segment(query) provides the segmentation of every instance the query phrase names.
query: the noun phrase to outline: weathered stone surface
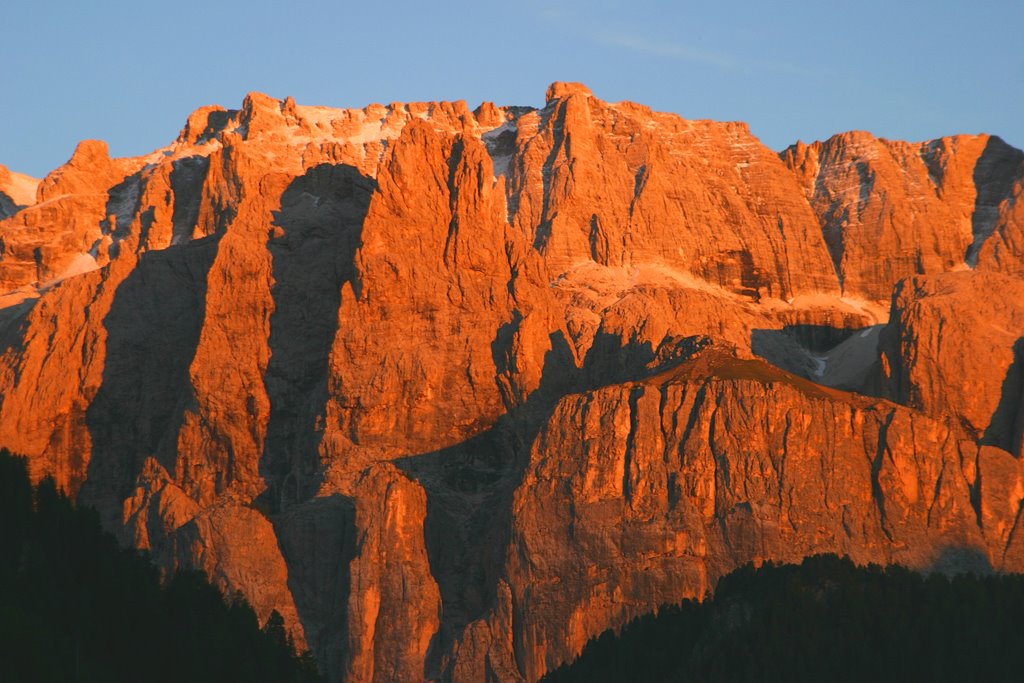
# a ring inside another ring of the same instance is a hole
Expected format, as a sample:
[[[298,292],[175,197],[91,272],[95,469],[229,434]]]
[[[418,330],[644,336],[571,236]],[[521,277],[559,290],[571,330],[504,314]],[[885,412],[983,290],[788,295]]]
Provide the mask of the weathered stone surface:
[[[822,143],[794,145],[781,154],[785,162],[796,173],[818,218],[844,292],[883,302],[899,279],[912,275],[935,273],[958,269],[974,263],[985,239],[993,232],[1000,205],[1004,202],[1014,178],[1021,178],[1023,153],[988,135],[943,138],[918,144],[879,139],[863,131],[840,134]]]
[[[292,634],[300,648],[306,645],[293,600],[287,586],[288,569],[279,549],[272,524],[263,514],[249,507],[225,502],[205,509],[172,533],[163,548],[159,559],[172,569],[183,566],[202,570],[225,595],[231,596],[238,592],[245,596],[261,621],[265,621],[275,609],[291,627]]]
[[[1020,411],[1024,398],[1024,280],[991,273],[963,272],[911,278],[901,282],[894,293],[892,317],[881,338],[883,380],[887,393],[898,401],[937,416],[948,416],[958,421],[969,438],[1020,454]]]
[[[969,500],[974,468],[991,469],[989,459],[1010,456],[988,449],[979,460],[972,449],[962,454],[950,426],[896,405],[819,387],[757,361],[741,360],[711,349],[675,369],[639,383],[632,382],[563,398],[534,442],[525,475],[515,495],[512,538],[507,555],[507,579],[512,592],[511,649],[521,675],[530,680],[576,655],[590,637],[661,605],[705,595],[720,576],[746,561],[794,561],[820,551],[847,554],[858,562],[897,562],[923,570],[971,556],[1000,567],[1014,503],[1002,482],[982,491],[983,506],[999,507],[982,530]],[[492,616],[466,630],[475,643],[460,645],[454,672],[471,671],[503,641],[486,630],[508,621],[500,604]]]
[[[792,176],[776,156],[751,135],[745,124],[684,120],[630,103],[608,104],[592,97],[586,89],[557,83],[549,90],[547,107],[516,118],[516,153],[510,164],[509,183],[513,225],[532,239],[555,277],[589,261],[608,266],[631,266],[646,262],[658,263],[756,300],[765,297],[787,299],[802,293],[837,292],[838,286],[818,224]]]
[[[430,572],[422,530],[428,504],[423,490],[391,465],[383,463],[369,468],[357,484],[363,494],[356,501],[355,522],[358,537],[355,555],[350,566],[350,584],[347,618],[347,654],[344,671],[346,680],[361,681],[402,681],[424,679],[427,652],[440,623],[440,595],[435,581]]]
[[[1022,531],[1021,503],[1024,498],[1024,469],[1021,459],[995,447],[983,445],[978,448],[976,461],[978,498],[980,502],[980,522],[985,532],[994,566],[1018,572],[1024,558],[1021,535]]]
[[[1024,161],[1017,174],[1018,179],[1007,196],[998,206],[998,213],[989,238],[981,244],[978,260],[978,270],[996,270],[1009,275],[1024,276],[1024,259],[1020,258],[1024,250]]]
[[[356,447],[389,457],[433,450],[474,436],[539,386],[546,353],[550,350],[549,335],[560,328],[541,265],[524,240],[506,225],[503,183],[492,179],[491,163],[484,146],[472,138],[439,136],[427,123],[412,122],[403,130],[377,176],[376,190],[368,206],[351,277],[342,287],[337,330],[331,349],[324,447],[327,459],[348,468]]]

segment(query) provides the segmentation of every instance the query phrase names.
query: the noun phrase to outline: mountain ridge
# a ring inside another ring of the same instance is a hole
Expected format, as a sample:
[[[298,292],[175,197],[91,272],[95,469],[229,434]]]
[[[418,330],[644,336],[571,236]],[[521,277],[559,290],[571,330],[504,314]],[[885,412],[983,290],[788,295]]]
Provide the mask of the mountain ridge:
[[[716,578],[747,562],[843,551],[860,561],[932,567],[950,547],[999,571],[1019,571],[1024,407],[1019,341],[1024,335],[1024,240],[1020,239],[1024,155],[985,136],[947,138],[914,145],[853,133],[775,153],[759,143],[744,124],[690,121],[631,103],[604,103],[580,84],[552,84],[543,109],[422,102],[333,111],[250,93],[239,110],[200,107],[169,146],[135,159],[111,159],[103,142],[82,142],[69,162],[40,181],[36,202],[0,221],[0,445],[26,455],[34,480],[47,475],[98,511],[105,526],[167,568],[200,567],[224,591],[241,590],[263,620],[275,609],[333,680],[531,680],[576,655],[589,638],[661,605],[703,595]]]

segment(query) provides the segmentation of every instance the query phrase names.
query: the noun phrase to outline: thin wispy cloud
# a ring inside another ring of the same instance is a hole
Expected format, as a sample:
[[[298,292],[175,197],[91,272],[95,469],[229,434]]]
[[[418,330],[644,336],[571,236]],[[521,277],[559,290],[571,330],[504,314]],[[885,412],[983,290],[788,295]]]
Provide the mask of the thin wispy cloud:
[[[676,41],[664,41],[626,32],[603,30],[590,30],[587,36],[599,44],[665,58],[678,60],[735,71],[746,72],[766,71],[782,73],[803,77],[819,77],[829,75],[829,71],[820,67],[797,64],[775,60],[765,55],[763,59],[741,58],[728,53],[704,50]]]
[[[608,46],[622,48],[651,55],[703,64],[725,69],[734,69],[740,66],[739,62],[731,55],[703,50],[675,41],[662,41],[622,31],[598,30],[589,32],[589,37],[597,42]]]
[[[676,40],[661,40],[617,27],[609,27],[606,21],[594,21],[593,13],[589,11],[582,11],[571,3],[566,3],[548,0],[543,7],[532,8],[532,13],[539,22],[604,46],[623,49],[665,58],[687,61],[723,68],[736,68],[738,64],[736,59],[731,55],[696,48]]]
[[[778,60],[768,53],[760,55],[740,54],[719,50],[709,50],[677,38],[665,39],[619,26],[610,25],[608,18],[596,19],[591,12],[584,12],[570,3],[549,2],[542,7],[533,8],[532,14],[539,22],[577,36],[589,42],[606,47],[733,72],[746,74],[771,72],[803,78],[818,78],[828,76],[833,72],[817,64],[805,64]]]

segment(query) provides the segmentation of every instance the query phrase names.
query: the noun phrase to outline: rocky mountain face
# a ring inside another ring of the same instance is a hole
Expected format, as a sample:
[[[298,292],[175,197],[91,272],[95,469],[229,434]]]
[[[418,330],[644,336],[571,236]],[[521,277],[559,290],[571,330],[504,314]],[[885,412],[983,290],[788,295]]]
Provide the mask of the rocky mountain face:
[[[605,103],[580,84],[555,83],[543,108],[410,102],[341,111],[250,94],[238,111],[206,106],[192,114],[175,142],[142,158],[111,159],[103,142],[83,141],[68,163],[38,182],[0,168],[0,445],[28,456],[33,477],[49,476],[99,511],[106,526],[166,568],[199,567],[227,592],[241,591],[264,619],[275,608],[333,681],[532,681],[578,653],[588,638],[666,603],[706,594],[719,576],[746,562],[837,551],[861,562],[899,562],[915,568],[1024,571],[1022,434],[1024,430],[1024,155],[993,136],[962,136],[909,145],[852,132],[774,154],[741,124],[686,120],[632,103]]]

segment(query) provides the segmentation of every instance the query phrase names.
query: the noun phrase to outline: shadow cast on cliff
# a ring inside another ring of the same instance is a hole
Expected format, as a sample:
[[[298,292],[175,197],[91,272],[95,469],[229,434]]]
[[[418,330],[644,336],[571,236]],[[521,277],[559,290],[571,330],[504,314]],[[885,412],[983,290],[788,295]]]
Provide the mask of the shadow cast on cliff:
[[[999,447],[1020,458],[1021,437],[1024,430],[1024,336],[1016,341],[1013,347],[1014,358],[1005,375],[1001,389],[1000,399],[988,425],[979,443]]]
[[[563,396],[618,383],[641,380],[687,359],[708,343],[702,337],[666,338],[654,349],[650,342],[622,342],[618,336],[599,331],[581,367],[577,366],[568,342],[560,331],[550,335],[551,347],[545,357],[540,385],[525,400],[500,417],[491,428],[463,442],[431,452],[409,456],[393,463],[422,486],[428,496],[424,533],[431,573],[438,585],[442,604],[441,626],[430,644],[424,674],[427,679],[445,675],[443,658],[468,625],[496,606],[499,581],[504,577],[506,555],[512,538],[514,496],[529,466],[531,446]],[[499,329],[493,346],[497,368],[502,369],[500,350],[510,335],[510,329]]]
[[[870,396],[881,396],[878,357],[879,325],[859,329],[808,324],[791,324],[778,329],[755,329],[751,331],[750,346],[753,353],[776,367],[817,384]]]
[[[339,672],[343,665],[350,564],[357,549],[354,500],[340,495],[315,497],[323,478],[318,452],[323,433],[323,422],[328,394],[329,357],[337,329],[342,290],[346,282],[358,291],[355,256],[376,181],[345,164],[320,164],[293,180],[282,195],[279,211],[275,211],[267,246],[272,258],[274,313],[270,316],[269,359],[264,379],[270,410],[259,471],[267,486],[254,504],[270,518],[288,573],[288,584],[307,642],[312,648],[322,671]]]
[[[97,508],[107,528],[116,530],[120,526],[121,501],[130,495],[146,458],[153,457],[173,476],[176,461],[177,437],[186,408],[194,401],[188,370],[196,351],[204,316],[208,273],[216,255],[219,238],[211,237],[166,250],[147,252],[140,257],[137,265],[117,287],[111,307],[103,322],[107,335],[101,386],[85,412],[85,422],[92,441],[92,453],[80,494],[82,500]]]
[[[294,179],[282,195],[280,210],[275,212],[266,246],[271,256],[273,313],[270,317],[269,356],[264,382],[270,405],[265,441],[258,468],[267,488],[253,504],[271,520],[288,572],[288,585],[305,632],[313,642],[324,644],[315,652],[325,667],[339,667],[343,637],[334,633],[344,627],[349,565],[355,549],[354,502],[339,495],[314,499],[320,480],[318,450],[327,395],[328,360],[336,328],[342,287],[346,282],[356,284],[354,258],[375,183],[352,166],[323,164]],[[152,456],[176,481],[177,441],[186,413],[196,405],[189,374],[205,319],[208,274],[215,260],[223,233],[175,245],[190,238],[198,210],[194,189],[201,185],[206,169],[202,162],[187,160],[172,171],[171,185],[182,190],[183,204],[174,206],[172,247],[146,252],[117,288],[104,323],[107,335],[102,382],[84,417],[92,441],[92,453],[80,498],[98,509],[109,529],[121,526],[122,501],[131,495],[146,459]]]
[[[753,353],[779,368],[815,382],[821,378],[814,373],[816,367],[810,362],[812,356],[827,353],[850,337],[855,330],[821,325],[798,324],[785,326],[780,329],[755,329],[751,331],[750,345]]]
[[[198,221],[202,195],[202,187],[209,170],[210,160],[208,156],[197,155],[173,160],[169,181],[175,200],[172,212],[172,228],[171,245],[182,244],[189,240]]]
[[[926,570],[927,573],[937,573],[952,576],[968,574],[979,576],[988,576],[993,574],[994,570],[988,556],[983,550],[971,546],[950,545],[942,548],[937,556]]]
[[[280,211],[275,212],[267,247],[272,257],[274,311],[270,318],[269,357],[264,382],[271,408],[259,470],[268,487],[257,502],[270,515],[314,496],[322,480],[318,452],[327,397],[328,360],[337,328],[343,286],[348,282],[358,292],[354,262],[375,182],[350,165],[320,164],[293,180],[281,197]]]
[[[998,137],[993,136],[988,139],[985,148],[975,164],[972,178],[976,189],[976,196],[974,210],[972,214],[972,241],[965,254],[965,262],[972,266],[976,264],[980,250],[985,241],[992,233],[998,217],[999,206],[1002,201],[1011,195],[1014,183],[1020,176],[1020,166],[1024,159],[1024,152],[1009,145]]]
[[[498,583],[503,574],[505,555],[511,537],[513,497],[528,464],[530,444],[558,401],[575,383],[577,373],[571,350],[560,332],[550,336],[551,348],[546,355],[539,387],[520,404],[503,415],[487,430],[463,442],[441,449],[396,460],[394,464],[423,487],[428,497],[424,533],[431,574],[438,584],[442,605],[441,625],[431,642],[427,657],[425,678],[440,676],[443,656],[468,624],[482,617],[496,604]],[[503,329],[498,331],[496,347],[509,331]]]
[[[330,674],[338,674],[344,667],[348,601],[350,581],[350,565],[355,556],[358,543],[355,521],[355,503],[352,498],[338,494],[313,498],[272,517],[277,542],[288,569],[288,588],[299,616],[305,638],[313,653],[321,671]]]
[[[187,408],[195,403],[188,371],[196,352],[205,316],[208,274],[215,260],[221,233],[188,242],[197,220],[202,187],[209,165],[208,159],[194,156],[174,161],[170,181],[173,195],[171,243],[168,248],[142,252],[134,269],[118,285],[103,324],[107,334],[101,386],[86,410],[85,420],[92,442],[91,458],[81,492],[82,499],[98,508],[108,529],[119,527],[122,500],[129,495],[147,457],[151,456],[174,477],[178,435]],[[121,241],[128,236],[133,217],[139,221],[138,246],[146,246],[156,211],[151,206],[141,211],[140,198],[144,183],[141,170],[129,176],[109,190],[101,230],[112,240],[111,257],[117,257]]]
[[[0,309],[0,354],[13,353],[19,357],[23,354],[25,347],[25,336],[28,329],[28,319],[31,312],[38,300],[37,298],[27,298],[20,302]],[[13,369],[16,373],[16,382],[20,377],[20,365]]]

